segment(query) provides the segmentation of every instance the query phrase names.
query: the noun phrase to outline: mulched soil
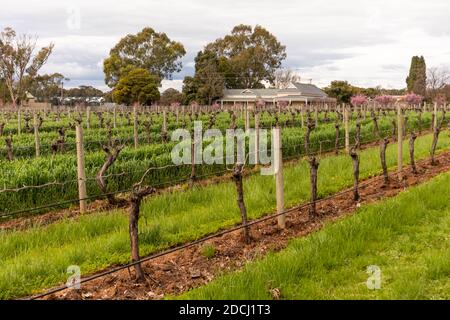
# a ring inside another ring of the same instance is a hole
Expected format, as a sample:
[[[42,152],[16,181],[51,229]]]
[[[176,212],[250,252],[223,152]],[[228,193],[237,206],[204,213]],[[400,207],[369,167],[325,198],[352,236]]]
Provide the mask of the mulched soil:
[[[450,151],[437,156],[438,164],[432,167],[429,160],[416,163],[420,174],[414,175],[410,167],[404,168],[404,181],[398,181],[395,174],[391,174],[389,184],[385,186],[381,177],[374,177],[363,182],[360,191],[361,199],[358,203],[354,201],[352,192],[340,192],[334,197],[330,197],[317,202],[317,210],[320,216],[310,221],[307,206],[302,206],[289,213],[286,217],[286,229],[279,229],[276,217],[261,222],[252,226],[251,230],[252,242],[246,245],[242,240],[242,231],[238,230],[209,240],[203,243],[153,259],[142,264],[146,277],[146,281],[142,283],[135,283],[133,269],[126,269],[82,284],[82,288],[78,290],[68,289],[45,297],[45,299],[161,299],[168,295],[178,295],[191,289],[205,284],[222,274],[240,269],[248,262],[261,258],[270,251],[278,251],[286,247],[290,239],[304,236],[319,229],[328,221],[333,221],[353,213],[361,204],[374,202],[387,197],[393,197],[410,186],[420,184],[450,169]],[[215,247],[215,255],[211,258],[207,258],[202,254],[204,245],[211,245]],[[278,295],[276,288],[270,291],[276,300]]]

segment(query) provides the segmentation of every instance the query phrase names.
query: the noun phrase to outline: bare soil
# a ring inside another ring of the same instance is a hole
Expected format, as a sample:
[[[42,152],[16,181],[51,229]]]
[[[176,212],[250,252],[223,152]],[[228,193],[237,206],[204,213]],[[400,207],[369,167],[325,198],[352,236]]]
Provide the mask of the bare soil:
[[[398,181],[395,174],[390,174],[390,181],[389,185],[384,185],[382,177],[378,176],[367,180],[361,183],[360,192],[361,198],[359,202],[354,202],[352,192],[339,192],[333,197],[328,197],[317,202],[317,209],[320,216],[312,221],[308,217],[308,206],[300,206],[286,215],[286,229],[279,229],[276,217],[268,219],[263,217],[260,223],[255,224],[251,228],[252,242],[246,245],[242,240],[242,231],[238,230],[209,240],[201,244],[197,244],[185,249],[155,258],[142,264],[143,269],[146,275],[146,281],[142,283],[135,283],[133,269],[125,269],[103,277],[82,284],[82,288],[78,290],[68,289],[48,296],[44,299],[161,299],[168,295],[178,295],[193,288],[201,286],[211,281],[218,276],[242,268],[246,263],[261,258],[271,251],[275,252],[285,248],[291,239],[301,237],[320,229],[325,222],[337,220],[355,212],[361,204],[374,202],[387,197],[393,197],[404,190],[409,186],[418,185],[450,169],[450,151],[438,155],[438,165],[432,166],[429,160],[417,162],[418,174],[414,175],[410,167],[403,168],[404,181]],[[210,258],[205,257],[202,249],[206,245],[215,247],[215,255]]]

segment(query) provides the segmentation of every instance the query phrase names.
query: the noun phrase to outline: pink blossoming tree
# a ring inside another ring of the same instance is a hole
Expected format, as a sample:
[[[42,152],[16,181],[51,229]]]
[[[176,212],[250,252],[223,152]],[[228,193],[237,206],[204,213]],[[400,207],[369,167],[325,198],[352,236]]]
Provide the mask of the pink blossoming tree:
[[[376,97],[375,96],[375,101],[382,106],[386,107],[387,106],[395,102],[395,98],[389,95],[380,95]]]
[[[285,100],[280,100],[279,102],[278,100],[278,105],[282,108],[284,108],[288,106],[289,102]]]
[[[420,105],[422,103],[423,99],[424,98],[420,95],[413,93],[408,93],[405,97],[405,99],[404,99],[408,104],[412,106],[416,105]]]
[[[446,102],[447,104],[447,99],[445,95],[443,94],[441,94],[437,96],[436,97],[434,100],[435,104],[436,102],[438,106],[445,106]]]
[[[366,96],[365,95],[357,94],[359,95],[352,96],[351,99],[351,103],[353,106],[358,107],[365,105],[367,102],[368,101]]]

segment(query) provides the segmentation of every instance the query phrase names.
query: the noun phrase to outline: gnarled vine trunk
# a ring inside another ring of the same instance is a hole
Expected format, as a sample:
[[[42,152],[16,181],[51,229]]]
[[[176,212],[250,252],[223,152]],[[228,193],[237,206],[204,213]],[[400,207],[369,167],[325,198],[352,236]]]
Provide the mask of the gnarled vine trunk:
[[[445,115],[446,113],[444,109],[442,112],[442,118],[437,124],[433,131],[433,138],[431,150],[431,163],[432,165],[436,165],[437,163],[435,159],[435,154],[437,146],[439,135],[442,127],[442,123],[445,121]]]
[[[237,192],[237,203],[240,210],[243,228],[243,238],[246,244],[250,243],[251,238],[250,235],[250,230],[248,225],[248,221],[247,212],[244,201],[243,182],[242,176],[243,166],[242,164],[236,164],[233,171],[233,179],[235,183]]]
[[[389,178],[387,165],[386,160],[386,150],[387,146],[389,143],[389,139],[387,138],[383,138],[380,142],[380,158],[383,171],[384,180],[384,184],[387,185],[389,182]]]
[[[335,154],[337,155],[339,152],[339,147],[340,131],[340,125],[339,123],[335,123],[335,130],[336,128],[335,135]]]
[[[140,185],[134,185],[130,198],[129,228],[130,243],[131,255],[131,260],[134,265],[136,276],[136,281],[141,282],[145,280],[144,272],[143,271],[141,265],[138,261],[140,260],[139,249],[139,237],[138,224],[140,212],[140,205],[144,197],[151,194],[155,192],[155,189],[151,187],[143,187]]]
[[[356,151],[356,145],[352,148],[349,153],[351,157],[353,166],[354,185],[353,188],[353,195],[354,201],[358,201],[360,199],[359,190],[359,157]]]
[[[9,161],[13,161],[14,160],[13,149],[13,139],[11,135],[5,139],[7,150],[7,156]]]

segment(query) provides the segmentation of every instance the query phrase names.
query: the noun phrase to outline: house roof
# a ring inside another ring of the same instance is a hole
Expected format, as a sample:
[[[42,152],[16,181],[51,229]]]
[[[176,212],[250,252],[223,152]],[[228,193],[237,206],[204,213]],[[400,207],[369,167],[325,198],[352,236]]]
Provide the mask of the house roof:
[[[320,89],[316,86],[312,84],[306,84],[297,82],[292,84],[304,95],[309,95],[316,96],[327,97],[327,95]]]
[[[316,86],[312,84],[294,83],[293,82],[292,87],[285,89],[268,88],[266,89],[224,89],[223,96],[222,100],[241,100],[243,101],[259,99],[268,99],[272,100],[274,99],[278,100],[283,99],[299,99],[301,100],[314,98],[325,99],[328,97],[325,93]]]
[[[34,99],[35,98],[30,92],[26,92],[26,98],[29,99]]]
[[[279,89],[270,88],[268,89],[225,89],[224,91],[224,95],[243,96],[251,96],[251,97],[255,96],[260,97],[264,96],[275,95],[278,93]]]

